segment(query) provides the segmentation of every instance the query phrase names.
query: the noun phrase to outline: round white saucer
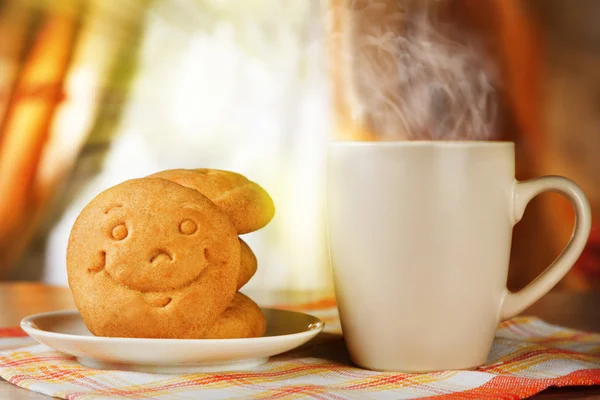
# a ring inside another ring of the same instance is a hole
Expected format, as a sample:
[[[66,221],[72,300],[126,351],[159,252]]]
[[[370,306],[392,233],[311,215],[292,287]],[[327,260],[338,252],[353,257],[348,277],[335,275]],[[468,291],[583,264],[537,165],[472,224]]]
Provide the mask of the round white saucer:
[[[112,369],[156,373],[184,373],[226,371],[252,368],[266,362],[269,357],[291,350],[307,342],[316,336],[324,327],[323,322],[317,318],[303,313],[264,308],[262,309],[268,322],[265,337],[236,339],[146,339],[97,337],[90,334],[77,310],[62,311],[37,314],[27,317],[21,321],[21,328],[35,340],[58,351],[75,356],[82,365],[98,369]]]

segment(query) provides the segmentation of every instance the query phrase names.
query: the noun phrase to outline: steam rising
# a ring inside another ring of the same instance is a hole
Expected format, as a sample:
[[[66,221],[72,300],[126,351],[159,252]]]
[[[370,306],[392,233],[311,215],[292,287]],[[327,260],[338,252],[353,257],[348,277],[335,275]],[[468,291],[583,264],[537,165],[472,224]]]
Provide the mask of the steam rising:
[[[370,133],[383,140],[490,140],[495,138],[494,126],[497,110],[497,98],[494,87],[495,73],[486,62],[485,54],[473,40],[458,32],[457,28],[442,24],[436,17],[436,9],[432,2],[415,2],[409,8],[400,6],[392,13],[385,1],[370,1],[367,7],[345,11],[350,14],[350,22],[360,20],[360,13],[374,13],[381,17],[370,26],[353,35],[351,49],[346,48],[343,62],[351,64],[351,106],[353,117],[364,123]]]

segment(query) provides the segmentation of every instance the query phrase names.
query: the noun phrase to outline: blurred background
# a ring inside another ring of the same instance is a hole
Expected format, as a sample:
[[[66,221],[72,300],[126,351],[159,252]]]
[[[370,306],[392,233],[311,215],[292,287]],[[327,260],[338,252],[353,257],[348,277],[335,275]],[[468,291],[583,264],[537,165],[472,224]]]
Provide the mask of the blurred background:
[[[357,81],[356,69],[364,63],[381,78],[397,73],[385,58],[363,40],[403,34],[409,1],[395,0],[15,0],[0,0],[0,280],[39,280],[66,286],[65,255],[69,230],[80,210],[99,192],[122,181],[170,168],[217,168],[237,171],[262,185],[272,196],[278,211],[268,227],[245,238],[259,259],[259,269],[247,287],[277,289],[327,289],[332,286],[327,257],[324,205],[324,158],[326,142],[336,139],[387,140],[373,114],[382,107],[370,95],[378,89],[377,80]],[[593,215],[600,215],[600,24],[600,2],[593,0],[416,0],[422,5],[434,4],[439,19],[452,26],[458,40],[475,39],[489,68],[498,108],[491,139],[512,140],[517,144],[517,178],[524,179],[545,174],[567,175],[581,185],[592,203]],[[560,252],[571,235],[573,216],[569,204],[551,193],[534,201],[515,230],[509,287],[517,290],[539,274]],[[600,231],[595,227],[586,252],[559,288],[574,290],[600,289]],[[384,130],[397,130],[391,121]]]

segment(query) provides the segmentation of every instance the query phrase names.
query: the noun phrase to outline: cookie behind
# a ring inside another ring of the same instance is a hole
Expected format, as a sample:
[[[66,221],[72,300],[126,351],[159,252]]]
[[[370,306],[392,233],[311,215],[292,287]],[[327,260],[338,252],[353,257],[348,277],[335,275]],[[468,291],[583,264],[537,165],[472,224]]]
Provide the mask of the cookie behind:
[[[269,223],[275,212],[274,204],[270,196],[262,187],[243,176],[234,172],[212,169],[175,169],[159,172],[149,176],[152,177],[166,179],[187,187],[197,190],[210,199],[228,215],[239,234],[249,233],[260,229]]]

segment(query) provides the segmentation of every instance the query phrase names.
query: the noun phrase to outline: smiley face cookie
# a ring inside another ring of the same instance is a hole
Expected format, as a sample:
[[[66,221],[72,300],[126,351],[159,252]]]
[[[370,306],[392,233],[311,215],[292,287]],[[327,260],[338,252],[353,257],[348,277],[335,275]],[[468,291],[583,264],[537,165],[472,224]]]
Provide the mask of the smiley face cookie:
[[[227,214],[235,227],[238,234],[253,232],[267,225],[273,217],[275,210],[272,199],[262,187],[243,176],[233,172],[210,169],[175,169],[156,173],[149,176],[166,179],[187,187],[197,190],[211,200]]]
[[[221,209],[199,192],[168,180],[146,178],[130,180],[109,189],[99,195],[86,206],[77,219],[72,229],[67,250],[67,266],[69,282],[75,302],[89,330],[95,335],[121,337],[166,338],[203,338],[231,304],[240,280],[240,244],[236,229],[229,218]]]

